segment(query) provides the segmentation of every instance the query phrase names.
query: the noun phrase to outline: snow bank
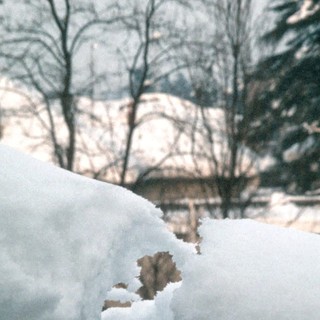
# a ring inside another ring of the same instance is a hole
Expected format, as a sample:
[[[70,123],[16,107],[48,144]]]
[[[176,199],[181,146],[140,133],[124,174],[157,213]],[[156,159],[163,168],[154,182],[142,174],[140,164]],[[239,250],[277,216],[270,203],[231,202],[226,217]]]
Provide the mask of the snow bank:
[[[102,320],[195,320],[217,319],[222,320],[287,320],[318,320],[320,288],[320,247],[319,236],[244,220],[232,221],[217,221],[205,219],[200,229],[202,239],[200,255],[194,253],[189,246],[178,241],[166,229],[159,217],[162,213],[146,201],[121,188],[87,179],[31,159],[0,145],[0,249],[0,320],[88,320],[99,319],[101,307],[106,297],[132,301],[132,307],[124,309],[117,308],[109,309],[102,314]],[[182,273],[182,282],[168,285],[163,291],[158,293],[154,301],[140,301],[136,295],[138,271],[136,261],[139,257],[152,254],[157,251],[170,251]],[[128,283],[128,290],[111,288],[118,282]]]
[[[158,251],[170,251],[181,269],[184,256],[189,249],[167,231],[163,222],[159,218],[161,212],[148,202],[119,187],[87,179],[32,159],[0,144],[0,249],[0,319],[5,320],[19,320],[23,319],[42,320],[86,320],[99,319],[102,306],[108,292],[114,284],[121,282],[129,284],[129,289],[136,290],[135,277],[139,272],[135,260],[147,254],[151,255]]]
[[[299,320],[303,319],[314,320],[319,319],[320,271],[320,245],[319,236],[263,224],[247,220],[235,221],[228,220],[222,221],[205,220],[200,229],[203,240],[201,247],[201,255],[194,256],[187,262],[182,274],[183,281],[180,289],[175,292],[171,304],[177,319],[189,320],[193,319],[246,320]]]
[[[131,308],[123,309],[110,309],[103,313],[102,320],[115,320],[119,319],[132,320],[206,320],[210,319],[227,320],[299,320],[303,319],[314,320],[319,319],[318,311],[320,306],[319,298],[320,290],[320,260],[319,253],[320,247],[319,236],[245,220],[231,221],[232,220],[218,221],[206,219],[200,229],[200,233],[203,238],[200,255],[189,255],[183,270],[181,283],[168,285],[163,292],[157,294],[155,301],[141,301],[133,303]]]

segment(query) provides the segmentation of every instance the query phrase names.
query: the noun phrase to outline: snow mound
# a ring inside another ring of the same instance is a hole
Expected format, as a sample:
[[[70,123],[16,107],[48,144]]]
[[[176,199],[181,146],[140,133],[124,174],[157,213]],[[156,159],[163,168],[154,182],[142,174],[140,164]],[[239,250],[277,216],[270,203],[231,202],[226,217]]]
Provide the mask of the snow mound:
[[[207,320],[211,319],[226,320],[299,320],[303,319],[314,320],[319,319],[320,269],[320,260],[319,253],[320,247],[319,236],[298,231],[268,225],[248,220],[240,220],[234,221],[228,220],[220,221],[205,219],[200,229],[200,233],[203,239],[201,246],[201,254],[189,255],[182,271],[182,282],[168,285],[165,289],[156,296],[155,301],[142,301],[134,302],[131,308],[122,309],[118,308],[108,310],[103,313],[102,320],[195,320]]]
[[[166,228],[160,217],[161,212],[148,202],[119,187],[87,179],[32,159],[0,145],[0,249],[0,320],[95,320],[101,318],[105,320],[205,320],[209,319],[228,320],[299,320],[303,319],[318,320],[320,288],[320,236],[244,220],[230,220],[218,221],[205,219],[200,228],[201,242],[201,254],[196,254],[192,247],[177,240]],[[182,273],[182,282],[170,284],[151,301],[140,301],[136,294],[138,268],[135,260],[145,255],[151,255],[158,251],[170,251]],[[132,307],[123,309],[113,308],[100,314],[103,301],[107,298],[132,301]],[[111,288],[118,282],[128,284],[127,289]]]
[[[30,158],[0,144],[0,249],[0,319],[5,320],[88,320],[99,319],[103,302],[114,284],[122,282],[132,286],[138,273],[137,259],[147,254],[151,255],[158,251],[171,251],[178,266],[182,267],[184,257],[191,248],[177,240],[167,230],[163,221],[159,219],[161,212],[145,200],[122,188],[88,179]]]
[[[320,271],[320,245],[319,236],[245,220],[237,221],[219,221],[205,220],[200,229],[200,233],[203,238],[200,255],[190,257],[182,274],[183,281],[181,287],[173,295],[172,307],[177,319],[189,320],[193,319],[246,320],[299,320],[303,319],[314,320],[319,319]]]

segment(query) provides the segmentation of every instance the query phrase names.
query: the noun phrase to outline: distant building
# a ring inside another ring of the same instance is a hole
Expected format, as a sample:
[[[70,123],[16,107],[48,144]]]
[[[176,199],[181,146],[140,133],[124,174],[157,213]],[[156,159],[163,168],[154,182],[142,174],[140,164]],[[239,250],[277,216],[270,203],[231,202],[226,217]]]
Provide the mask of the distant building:
[[[226,141],[224,111],[218,108],[209,108],[203,109],[186,100],[165,94],[151,93],[142,96],[137,115],[137,122],[133,137],[126,182],[127,187],[153,201],[171,200],[185,198],[202,198],[214,195],[215,179],[227,179],[227,171],[229,152]],[[130,99],[110,101],[93,101],[87,98],[79,98],[77,102],[77,150],[75,160],[75,172],[119,185],[120,180],[121,166],[124,153],[130,113]],[[11,90],[2,92],[1,108],[2,112],[2,142],[45,161],[54,162],[52,143],[50,136],[50,125],[45,109],[40,103],[36,103],[36,96],[32,100]],[[257,182],[258,167],[255,154],[245,147],[241,147],[241,157],[238,162],[236,173],[239,180],[251,180]],[[56,130],[62,140],[67,136],[62,125],[62,119],[58,109],[52,111],[55,120]],[[239,182],[239,190],[243,186]],[[7,86],[14,86],[8,82]]]

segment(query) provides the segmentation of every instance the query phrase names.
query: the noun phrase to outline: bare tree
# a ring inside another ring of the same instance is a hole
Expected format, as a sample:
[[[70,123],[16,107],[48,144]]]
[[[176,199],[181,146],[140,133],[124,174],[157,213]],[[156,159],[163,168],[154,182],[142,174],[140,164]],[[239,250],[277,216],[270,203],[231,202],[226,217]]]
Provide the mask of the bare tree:
[[[12,13],[13,8],[9,3],[7,7],[6,26],[0,46],[1,58],[7,66],[6,73],[33,91],[34,98],[37,102],[37,108],[45,110],[46,116],[40,120],[45,126],[46,136],[52,146],[55,161],[63,168],[73,171],[76,151],[77,113],[77,95],[83,91],[91,80],[81,78],[80,73],[87,65],[80,57],[81,52],[85,51],[94,29],[97,33],[97,26],[108,25],[115,21],[117,17],[108,18],[102,10],[97,11],[94,5],[81,1],[73,2],[69,0],[58,1],[54,0],[38,1],[25,1],[21,0],[19,4],[15,3],[15,8],[28,14],[16,18]]]
[[[122,26],[127,34],[134,39],[133,48],[133,54],[129,55],[120,50],[125,61],[128,77],[128,89],[131,100],[127,107],[128,112],[127,121],[127,131],[120,177],[120,185],[127,185],[127,175],[132,148],[134,132],[141,123],[141,119],[138,119],[138,111],[142,96],[162,78],[182,68],[182,65],[176,63],[174,47],[179,44],[171,42],[172,38],[166,31],[171,25],[173,17],[165,19],[163,18],[170,8],[169,6],[178,6],[183,4],[183,1],[171,0],[148,0],[143,2],[133,1],[132,5],[125,4],[125,8],[119,10],[130,10],[129,18],[122,19]],[[164,161],[167,156],[163,159],[159,159],[158,165],[146,169],[144,173],[137,178],[140,181],[160,165]]]
[[[252,65],[253,17],[251,0],[225,0],[221,1],[209,0],[202,0],[206,28],[202,27],[202,31],[196,28],[197,39],[189,39],[191,43],[190,48],[194,50],[185,55],[189,60],[189,75],[193,85],[195,98],[199,100],[202,107],[202,115],[204,126],[202,133],[205,137],[206,142],[203,147],[203,156],[207,157],[210,162],[212,180],[205,183],[204,189],[209,197],[217,193],[221,200],[221,216],[225,218],[230,217],[235,201],[240,209],[238,217],[243,217],[243,209],[249,201],[248,196],[244,201],[240,194],[246,187],[254,170],[256,157],[245,146],[247,133],[250,128],[250,107],[247,103],[247,94],[250,69]],[[212,111],[208,110],[209,105],[202,102],[203,92],[202,84],[206,80],[212,87],[211,94],[215,95],[211,102],[217,107],[221,108],[224,114],[218,126],[216,121],[212,121]],[[199,50],[203,52],[202,59],[194,56]],[[194,71],[197,66],[198,73]]]

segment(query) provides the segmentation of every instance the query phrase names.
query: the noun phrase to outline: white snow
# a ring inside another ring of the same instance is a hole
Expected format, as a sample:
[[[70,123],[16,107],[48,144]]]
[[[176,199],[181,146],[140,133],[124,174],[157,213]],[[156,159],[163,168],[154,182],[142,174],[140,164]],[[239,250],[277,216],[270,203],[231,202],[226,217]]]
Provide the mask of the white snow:
[[[316,13],[320,8],[319,4],[316,4],[315,1],[311,0],[304,0],[303,4],[301,6],[300,10],[293,15],[288,18],[287,21],[288,24],[295,24],[299,22],[308,18]]]
[[[242,320],[299,320],[303,319],[314,320],[319,319],[320,269],[320,258],[319,254],[320,246],[319,236],[262,224],[246,220],[233,221],[229,220],[221,221],[205,220],[200,229],[200,233],[203,238],[201,245],[201,254],[190,258],[185,267],[182,274],[183,281],[180,289],[174,293],[171,305],[177,319],[190,320],[196,319],[201,320],[210,319],[229,320],[233,319]]]
[[[188,246],[175,239],[174,235],[167,231],[164,223],[160,218],[161,212],[145,200],[122,188],[88,179],[68,172],[25,156],[0,144],[0,180],[1,184],[0,201],[0,316],[1,320],[85,320],[98,319],[108,291],[115,283],[123,282],[134,288],[135,277],[140,273],[135,260],[147,254],[151,255],[159,251],[170,251],[180,269]]]
[[[200,228],[201,243],[200,248],[201,254],[196,254],[194,248],[174,238],[159,218],[161,214],[152,204],[119,187],[87,179],[32,159],[4,146],[0,145],[0,303],[0,320],[90,320],[99,319],[102,305],[106,298],[132,301],[131,308],[111,308],[102,313],[101,320],[191,320],[195,319],[244,320],[318,320],[320,285],[320,236],[245,220],[228,220],[220,221],[204,219]],[[182,274],[182,282],[170,284],[151,301],[140,301],[134,292],[139,285],[136,277],[139,271],[135,260],[143,256],[152,254],[158,251],[170,251]],[[128,284],[128,289],[116,289],[112,286],[120,282]],[[273,205],[283,201],[283,196],[279,194],[273,196]]]
[[[206,219],[200,229],[200,233],[203,239],[201,245],[201,254],[189,255],[182,273],[182,283],[168,285],[163,292],[159,293],[154,301],[141,301],[134,303],[131,308],[121,309],[109,309],[103,313],[103,320],[115,320],[119,319],[130,320],[205,320],[209,319],[230,320],[280,320],[318,320],[320,285],[320,273],[319,268],[320,258],[318,253],[320,248],[319,236],[263,224],[247,220],[230,221],[232,220],[217,221]]]
[[[305,155],[313,149],[315,145],[315,138],[312,136],[308,136],[304,141],[297,143],[294,144],[287,149],[283,152],[283,157],[284,161],[289,163],[295,161],[299,159]]]
[[[175,290],[180,287],[181,283],[179,282],[177,283],[171,283],[167,285],[165,289],[157,294],[154,300],[140,301],[133,303],[131,308],[111,308],[102,313],[102,320],[174,320],[174,315],[170,305],[171,303],[172,296]]]
[[[128,291],[127,289],[121,288],[112,288],[108,293],[105,300],[118,301],[122,303],[129,301],[140,301],[141,299],[141,297],[135,293],[133,292]],[[139,287],[143,285],[141,283]]]

